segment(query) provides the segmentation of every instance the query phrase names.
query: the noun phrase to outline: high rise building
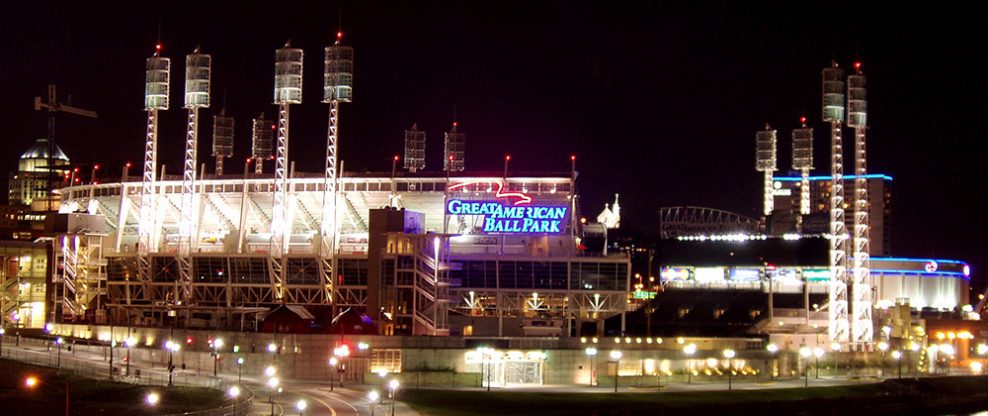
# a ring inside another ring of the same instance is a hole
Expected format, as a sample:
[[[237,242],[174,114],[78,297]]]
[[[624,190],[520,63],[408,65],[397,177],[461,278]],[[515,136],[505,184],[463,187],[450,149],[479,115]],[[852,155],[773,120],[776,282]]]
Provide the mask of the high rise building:
[[[868,185],[868,202],[871,224],[869,236],[871,243],[870,254],[874,256],[887,256],[892,252],[891,195],[892,177],[882,174],[869,174],[864,176]],[[796,229],[796,221],[800,206],[800,198],[801,176],[778,176],[773,179],[775,209],[770,230],[772,234],[794,233]],[[826,234],[829,230],[827,223],[831,193],[831,176],[810,176],[810,214],[803,217],[803,234]],[[848,214],[844,218],[849,230],[852,228],[855,208],[850,201],[846,201],[844,207]],[[847,175],[845,183],[845,192],[854,193],[856,175]]]

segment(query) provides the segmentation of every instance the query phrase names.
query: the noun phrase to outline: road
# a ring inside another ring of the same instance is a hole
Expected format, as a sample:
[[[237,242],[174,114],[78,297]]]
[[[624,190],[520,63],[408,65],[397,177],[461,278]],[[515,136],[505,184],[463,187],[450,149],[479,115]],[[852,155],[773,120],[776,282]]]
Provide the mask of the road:
[[[255,392],[254,416],[269,415],[356,416],[371,415],[371,405],[367,398],[367,392],[358,388],[341,388],[337,386],[331,390],[329,384],[304,380],[284,380],[280,383],[281,393],[273,392],[260,378],[244,376],[241,383]],[[76,348],[71,353],[65,346],[59,355],[57,349],[48,350],[44,344],[37,344],[25,339],[19,347],[5,339],[3,347],[3,357],[54,366],[60,362],[62,369],[83,369],[87,376],[95,376],[100,371],[109,376],[109,366],[107,358],[103,353]],[[168,378],[168,371],[160,365],[152,368],[152,364],[135,360],[130,366],[131,374],[136,374],[139,369],[142,378],[164,380]],[[207,381],[212,378],[199,376],[193,371],[176,368],[173,374],[176,380],[197,379]],[[374,416],[390,415],[391,401],[385,398],[375,405]],[[395,406],[395,416],[417,416],[415,412],[399,401]],[[114,366],[124,372],[124,357],[117,357]],[[221,375],[221,379],[228,383],[237,383],[237,377]],[[306,408],[300,413],[296,406],[299,400],[306,401]]]

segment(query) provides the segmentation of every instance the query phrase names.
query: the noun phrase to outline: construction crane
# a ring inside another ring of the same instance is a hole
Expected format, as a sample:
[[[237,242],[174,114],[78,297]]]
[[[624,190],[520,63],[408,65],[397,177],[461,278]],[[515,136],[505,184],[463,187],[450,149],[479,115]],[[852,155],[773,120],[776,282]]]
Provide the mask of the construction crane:
[[[69,98],[68,103],[60,103],[57,101],[56,88],[55,84],[49,84],[47,102],[42,102],[42,97],[34,97],[34,111],[48,110],[48,132],[47,136],[48,150],[47,160],[48,180],[48,195],[46,199],[47,212],[52,210],[52,197],[55,180],[55,171],[54,160],[56,148],[55,135],[55,117],[57,113],[62,112],[68,113],[90,118],[99,118],[96,112],[71,106],[71,98]]]

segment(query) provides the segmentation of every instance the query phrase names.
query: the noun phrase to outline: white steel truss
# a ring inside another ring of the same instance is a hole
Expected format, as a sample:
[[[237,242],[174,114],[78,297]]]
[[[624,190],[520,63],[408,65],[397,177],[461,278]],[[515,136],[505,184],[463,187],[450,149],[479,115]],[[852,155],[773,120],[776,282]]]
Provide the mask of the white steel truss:
[[[198,234],[195,230],[195,221],[194,208],[197,152],[198,126],[198,107],[193,107],[188,109],[182,188],[179,227],[179,267],[182,281],[183,299],[188,300],[191,294],[192,270],[192,264],[189,255],[194,249],[195,242],[193,236]]]
[[[843,156],[841,124],[839,120],[831,121],[831,169],[832,173],[831,184],[830,241],[831,278],[829,296],[829,335],[832,342],[845,343],[849,340],[848,298],[847,281],[847,246],[848,235],[845,222],[844,199]]]

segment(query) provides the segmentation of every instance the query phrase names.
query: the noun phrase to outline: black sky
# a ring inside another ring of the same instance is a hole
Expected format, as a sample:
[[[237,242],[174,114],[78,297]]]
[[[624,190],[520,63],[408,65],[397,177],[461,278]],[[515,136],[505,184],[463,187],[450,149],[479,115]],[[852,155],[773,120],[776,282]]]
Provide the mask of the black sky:
[[[456,112],[467,139],[467,165],[470,170],[499,171],[504,153],[512,154],[512,170],[564,171],[570,154],[577,154],[584,213],[594,214],[620,192],[625,225],[653,231],[659,206],[682,205],[712,206],[756,217],[760,209],[759,176],[754,170],[754,135],[767,121],[780,130],[780,167],[790,165],[788,133],[805,113],[816,127],[818,168],[827,168],[827,129],[819,119],[820,69],[834,59],[846,66],[860,58],[869,77],[869,171],[893,175],[894,254],[962,259],[971,263],[976,278],[988,264],[982,155],[977,146],[985,130],[985,27],[979,7],[938,2],[805,2],[492,2],[187,2],[146,3],[115,7],[78,3],[42,2],[37,6],[7,5],[0,31],[0,123],[5,151],[0,155],[0,172],[12,171],[18,154],[45,133],[45,118],[31,109],[31,101],[52,81],[72,96],[74,105],[99,111],[100,120],[60,118],[56,137],[73,161],[117,166],[141,158],[145,118],[142,108],[144,59],[153,52],[160,19],[164,55],[173,58],[173,109],[163,114],[159,160],[173,173],[180,169],[185,112],[180,109],[184,56],[198,45],[214,57],[213,108],[206,111],[207,120],[226,102],[227,113],[237,118],[236,166],[249,152],[248,120],[261,112],[275,113],[271,101],[273,51],[288,39],[306,51],[304,103],[293,108],[291,157],[303,171],[320,171],[324,149],[327,106],[320,103],[323,46],[332,42],[341,10],[346,43],[356,48],[355,100],[343,107],[341,155],[348,170],[388,171],[391,157],[402,150],[402,131],[414,122],[428,132],[429,168],[440,167],[441,138]],[[209,127],[202,129],[200,155],[209,155]]]

